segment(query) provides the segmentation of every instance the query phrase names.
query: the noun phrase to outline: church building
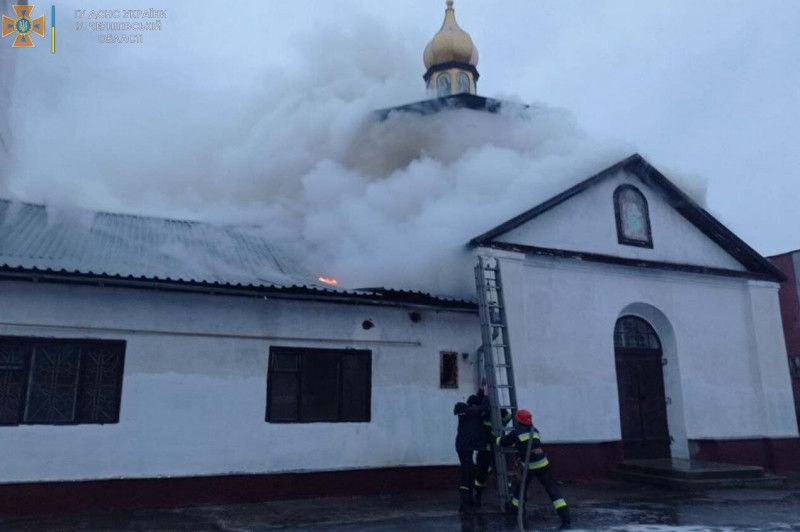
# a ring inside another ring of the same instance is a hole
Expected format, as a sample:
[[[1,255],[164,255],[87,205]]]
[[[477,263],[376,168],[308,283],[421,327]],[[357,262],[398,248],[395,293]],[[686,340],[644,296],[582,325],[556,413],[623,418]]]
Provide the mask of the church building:
[[[57,219],[46,206],[1,200],[0,217],[0,515],[106,508],[167,506],[456,487],[453,405],[476,390],[481,329],[475,300],[390,287],[363,289],[336,286],[320,272],[308,272],[300,258],[248,228],[99,212]],[[600,168],[548,199],[462,243],[471,252],[460,273],[471,272],[477,255],[496,258],[503,274],[506,312],[520,406],[530,409],[559,479],[605,478],[626,459],[671,457],[759,465],[775,472],[800,471],[800,446],[777,291],[786,276],[636,153],[607,168]],[[424,51],[425,80],[431,99],[378,112],[377,121],[398,113],[444,116],[453,109],[496,114],[504,103],[477,95],[478,52],[469,35],[457,24],[452,0],[447,2],[444,24]]]

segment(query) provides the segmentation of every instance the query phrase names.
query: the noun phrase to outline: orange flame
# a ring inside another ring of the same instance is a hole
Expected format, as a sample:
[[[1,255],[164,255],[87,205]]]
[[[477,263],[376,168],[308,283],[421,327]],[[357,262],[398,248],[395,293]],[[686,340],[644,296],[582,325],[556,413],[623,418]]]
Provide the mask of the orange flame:
[[[333,286],[338,285],[338,281],[336,279],[329,277],[323,276],[319,276],[318,279],[321,283]]]

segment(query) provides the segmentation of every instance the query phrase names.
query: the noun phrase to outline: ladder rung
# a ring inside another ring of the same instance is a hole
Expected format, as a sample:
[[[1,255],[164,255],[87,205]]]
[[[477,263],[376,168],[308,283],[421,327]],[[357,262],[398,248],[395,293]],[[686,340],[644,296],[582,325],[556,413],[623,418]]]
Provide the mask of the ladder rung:
[[[514,387],[513,385],[507,384],[502,384],[500,385],[490,385],[490,387],[494,388],[505,389],[509,389]]]

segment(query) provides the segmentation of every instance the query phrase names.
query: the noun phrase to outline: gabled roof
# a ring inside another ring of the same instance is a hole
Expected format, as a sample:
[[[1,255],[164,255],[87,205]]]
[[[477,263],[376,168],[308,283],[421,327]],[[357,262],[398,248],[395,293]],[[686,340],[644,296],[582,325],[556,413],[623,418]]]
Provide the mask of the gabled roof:
[[[470,241],[469,246],[498,247],[507,248],[516,247],[520,250],[554,256],[571,257],[602,262],[615,262],[626,265],[635,266],[652,267],[683,271],[695,271],[703,273],[736,275],[782,282],[786,277],[766,259],[743,241],[683,192],[639,154],[634,154],[579,183],[563,192],[503,223]],[[528,246],[516,246],[494,240],[499,236],[531,220],[593,186],[624,171],[635,176],[646,186],[662,192],[666,201],[685,218],[746,268],[745,276],[734,271],[634,259],[616,259],[609,256],[563,250],[535,248]]]
[[[27,278],[63,282],[86,282],[90,280],[109,285],[256,295],[274,294],[289,297],[358,301],[385,304],[418,304],[470,309],[475,307],[472,302],[426,294],[386,289],[372,291],[339,289],[317,282],[317,276],[305,270],[290,250],[267,240],[265,228],[217,225],[198,222],[79,210],[61,210],[25,203],[0,200],[0,278]]]

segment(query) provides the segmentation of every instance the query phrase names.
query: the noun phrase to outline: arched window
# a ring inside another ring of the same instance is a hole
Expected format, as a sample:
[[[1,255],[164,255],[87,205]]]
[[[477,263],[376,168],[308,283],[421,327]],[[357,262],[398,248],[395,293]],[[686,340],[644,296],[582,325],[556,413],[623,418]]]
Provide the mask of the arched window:
[[[437,84],[437,95],[440,97],[448,96],[451,95],[451,81],[449,73],[445,72],[437,76],[436,86]]]
[[[464,72],[459,72],[457,75],[457,89],[456,93],[471,93],[471,83],[468,75]]]
[[[614,332],[615,336],[615,349],[642,349],[661,350],[659,338],[649,323],[642,319],[634,316],[624,316],[617,321]]]
[[[653,246],[647,201],[642,193],[636,188],[630,185],[621,185],[616,190],[614,194],[615,211],[618,240],[620,244],[652,248]]]

